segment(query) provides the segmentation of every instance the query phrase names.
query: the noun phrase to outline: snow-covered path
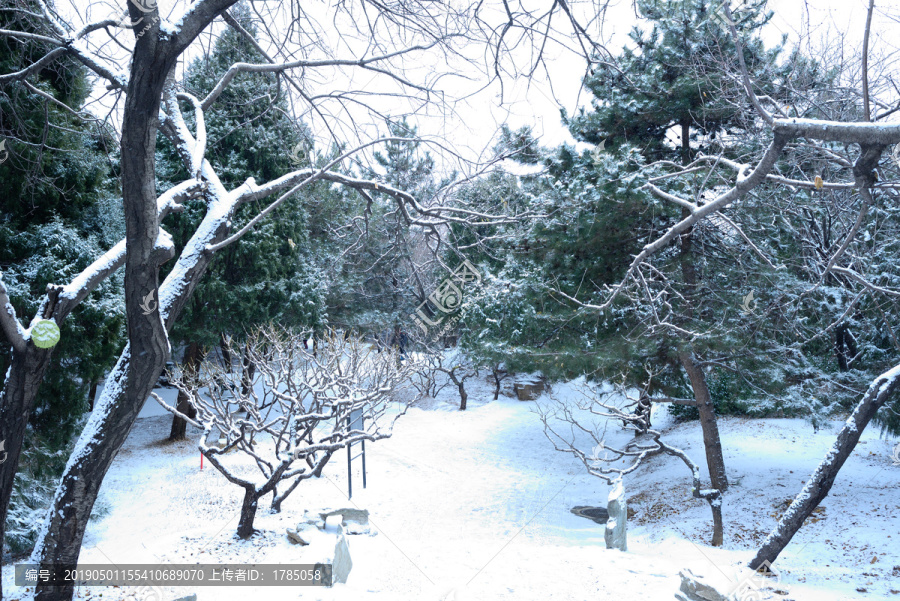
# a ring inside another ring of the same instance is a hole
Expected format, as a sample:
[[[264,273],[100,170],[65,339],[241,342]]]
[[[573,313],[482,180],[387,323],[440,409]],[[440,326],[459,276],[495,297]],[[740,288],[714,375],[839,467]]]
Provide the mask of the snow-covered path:
[[[833,439],[835,423],[815,434],[802,420],[722,420],[720,424],[732,488],[725,499],[725,549],[706,547],[711,531],[709,508],[691,498],[686,470],[679,462],[659,456],[625,483],[636,514],[630,525],[628,553],[605,550],[602,526],[569,513],[574,505],[605,505],[606,484],[586,474],[570,455],[557,452],[543,434],[534,404],[503,397],[494,402],[486,382],[472,383],[469,411],[457,412],[449,395],[400,419],[393,438],[367,446],[368,489],[362,490],[357,461],[352,502],[346,499],[346,454],[338,453],[320,479],[303,482],[276,516],[262,505],[255,524],[261,533],[248,542],[234,538],[241,492],[208,466],[201,472],[195,443],[163,444],[170,423],[167,416],[141,418],[105,480],[99,504],[103,516],[89,526],[81,561],[85,563],[305,563],[303,549],[288,543],[284,529],[296,525],[304,509],[349,505],[369,509],[378,536],[349,536],[354,566],[347,584],[328,589],[197,587],[165,590],[165,601],[195,592],[199,600],[319,599],[323,601],[380,600],[503,600],[674,599],[680,568],[731,575],[774,523],[777,503],[794,495]],[[771,598],[817,601],[888,598],[900,571],[900,550],[895,543],[900,497],[896,484],[900,468],[891,465],[891,444],[870,430],[840,475],[818,521],[805,527],[779,560],[784,573],[779,587],[790,594]],[[696,423],[668,425],[668,439],[702,463],[702,445]],[[125,589],[84,589],[78,591],[78,599],[115,600],[127,598]],[[9,592],[11,569],[4,567],[4,590]],[[567,386],[556,387],[560,397],[571,393]],[[31,597],[20,589],[10,599]],[[655,426],[667,421],[659,414]]]

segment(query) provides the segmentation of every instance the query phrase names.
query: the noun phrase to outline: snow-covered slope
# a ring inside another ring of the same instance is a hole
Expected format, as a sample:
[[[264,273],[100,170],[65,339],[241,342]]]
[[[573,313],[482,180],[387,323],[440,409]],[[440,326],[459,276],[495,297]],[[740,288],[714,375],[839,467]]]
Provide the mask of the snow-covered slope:
[[[103,485],[100,504],[106,515],[89,526],[81,559],[82,563],[304,563],[303,549],[288,543],[284,528],[295,526],[304,509],[350,505],[368,509],[379,535],[348,537],[354,566],[347,583],[330,589],[196,587],[164,590],[166,600],[195,592],[199,601],[274,599],[371,600],[671,600],[678,587],[680,568],[736,579],[787,500],[795,494],[832,442],[838,421],[816,433],[802,420],[722,419],[720,425],[731,487],[725,498],[725,548],[708,547],[712,529],[708,505],[691,497],[688,473],[678,459],[656,457],[626,481],[626,492],[636,513],[629,524],[629,552],[605,550],[602,526],[569,512],[575,505],[605,505],[607,485],[590,475],[569,455],[555,451],[543,433],[535,407],[550,401],[522,402],[503,396],[494,403],[489,385],[483,380],[472,383],[468,411],[457,412],[450,390],[402,418],[392,439],[367,446],[368,488],[363,491],[357,461],[352,502],[347,500],[347,456],[340,452],[327,467],[323,478],[302,483],[276,516],[261,506],[255,525],[262,532],[248,542],[234,538],[241,493],[207,464],[202,471],[195,443],[164,444],[170,417],[156,416],[140,419]],[[891,589],[900,589],[900,493],[897,486],[900,467],[891,463],[892,442],[869,430],[838,478],[820,513],[798,535],[778,560],[782,582],[770,584],[769,598],[817,601],[894,598]],[[667,440],[687,451],[705,469],[698,423],[673,424],[662,410],[655,413],[654,425],[667,431]],[[125,588],[81,588],[77,599],[115,600],[128,598]],[[4,589],[11,599],[30,599],[30,591],[12,586],[12,567],[3,567]],[[562,399],[575,393],[568,385],[557,385],[553,394]]]

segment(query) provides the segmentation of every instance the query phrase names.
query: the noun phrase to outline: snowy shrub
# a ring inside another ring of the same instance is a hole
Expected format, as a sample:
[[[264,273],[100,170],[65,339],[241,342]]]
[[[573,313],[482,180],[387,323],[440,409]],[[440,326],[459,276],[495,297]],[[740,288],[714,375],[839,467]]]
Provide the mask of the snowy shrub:
[[[33,547],[55,490],[57,482],[77,439],[77,433],[81,431],[85,420],[81,419],[75,428],[76,432],[63,448],[54,449],[51,441],[40,438],[31,429],[27,434],[23,446],[18,471],[15,476],[6,523],[4,547],[15,556],[29,553]]]

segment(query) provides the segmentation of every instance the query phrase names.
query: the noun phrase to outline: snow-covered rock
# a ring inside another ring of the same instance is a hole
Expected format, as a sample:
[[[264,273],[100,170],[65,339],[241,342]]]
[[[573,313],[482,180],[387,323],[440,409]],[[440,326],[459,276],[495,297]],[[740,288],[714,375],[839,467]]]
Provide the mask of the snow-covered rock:
[[[546,380],[539,371],[532,374],[522,374],[515,377],[513,384],[513,388],[519,401],[526,401],[535,400],[547,389]]]
[[[686,569],[679,572],[681,580],[680,592],[675,594],[675,598],[679,601],[730,601],[728,597],[720,592],[716,586],[701,575],[696,575]]]
[[[378,532],[370,528],[368,518],[369,514],[368,510],[355,508],[338,508],[336,509],[325,509],[312,512],[308,510],[304,510],[304,523],[314,525],[320,529],[325,529],[325,525],[329,518],[336,516],[340,516],[340,523],[343,528],[343,532],[347,535],[364,535],[374,536]]]
[[[349,522],[355,522],[361,525],[368,525],[369,510],[353,508],[340,508],[338,509],[328,509],[317,512],[319,516],[323,521],[332,516],[341,515],[342,517],[342,524],[346,525]]]
[[[353,564],[351,559],[349,546],[343,526],[338,524],[333,528],[329,527],[326,519],[326,529],[320,529],[315,523],[304,523],[299,525],[296,530],[288,529],[288,536],[301,540],[307,543],[303,548],[301,562],[307,564],[314,564],[316,569],[323,569],[327,565],[331,565],[332,573],[332,585],[336,583],[346,583]]]

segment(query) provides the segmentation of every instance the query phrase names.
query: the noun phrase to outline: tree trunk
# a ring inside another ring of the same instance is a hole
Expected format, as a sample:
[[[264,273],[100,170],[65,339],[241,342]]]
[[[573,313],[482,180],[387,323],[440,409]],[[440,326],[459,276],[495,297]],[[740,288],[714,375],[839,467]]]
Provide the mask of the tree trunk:
[[[200,364],[204,357],[204,353],[198,342],[190,342],[186,348],[182,363],[182,369],[186,377],[192,381],[196,381],[197,376]],[[186,430],[187,422],[183,419],[177,416],[173,415],[170,433],[168,441],[178,441],[186,439]],[[180,412],[193,419],[196,415],[196,409],[190,404],[189,396],[179,389],[176,405],[176,409]]]
[[[73,566],[77,564],[84,532],[103,478],[127,435],[157,377],[137,373],[131,364],[130,342],[110,375],[109,382],[121,383],[121,387],[109,385],[85,428],[85,432],[93,434],[79,438],[56,492],[49,520],[44,524],[32,560],[45,567],[52,565]],[[52,586],[38,584],[35,598],[39,601],[64,601],[72,599],[74,585]],[[118,389],[117,402],[109,402],[111,395],[106,391],[114,387]]]
[[[221,334],[221,338],[219,346],[222,356],[225,371],[228,373],[232,373],[233,363],[233,359],[231,350],[231,346],[228,341],[224,332]]]
[[[714,531],[711,545],[715,547],[719,547],[723,545],[724,540],[723,533],[723,528],[722,507],[721,498],[719,498],[710,503],[713,517]]]
[[[723,492],[727,491],[728,484],[720,438],[713,406],[702,368],[698,366],[692,352],[684,351],[678,356],[690,379],[699,413],[711,483],[711,487]]]
[[[245,351],[242,362],[242,392],[241,390],[242,397],[246,397],[250,394],[253,380],[255,374],[256,366],[251,360],[248,353]]]
[[[5,373],[6,377],[0,396],[0,439],[3,443],[3,448],[0,466],[0,551],[5,537],[5,523],[12,492],[15,474],[20,460],[22,444],[25,436],[28,420],[45,372],[51,361],[52,349],[40,349],[28,339],[23,350],[11,349],[10,363]],[[53,318],[57,324],[62,324],[77,302],[70,299],[59,301],[60,288],[50,289],[40,311],[40,315],[45,319]],[[0,599],[2,599],[2,585],[0,585]]]
[[[767,561],[772,564],[818,505],[828,494],[839,471],[857,444],[863,431],[880,408],[893,396],[900,385],[900,364],[875,379],[839,433],[835,442],[825,457],[764,542],[754,559],[750,562],[749,567],[756,570]]]
[[[501,385],[503,380],[507,377],[508,373],[509,372],[503,371],[502,372],[498,369],[493,369],[493,376],[495,380],[494,401],[498,400],[501,389]]]
[[[31,559],[43,567],[76,564],[87,523],[103,479],[164,367],[168,349],[166,330],[171,328],[213,257],[212,253],[194,253],[179,258],[178,264],[165,284],[167,295],[158,295],[156,287],[157,267],[150,267],[156,258],[148,256],[144,265],[133,255],[141,250],[148,234],[137,226],[141,223],[149,230],[158,231],[158,225],[135,217],[134,212],[143,213],[142,207],[134,207],[135,195],[146,195],[156,205],[152,159],[156,136],[162,82],[149,82],[146,78],[169,71],[168,65],[159,66],[160,56],[147,56],[153,49],[143,48],[141,40],[157,38],[156,31],[137,42],[123,121],[123,176],[126,204],[126,235],[129,255],[126,259],[126,305],[128,316],[129,342],[108,379],[100,400],[74,450],[65,469]],[[218,228],[200,226],[188,243],[199,248],[222,239],[228,231],[227,222],[208,216],[220,223]],[[71,601],[74,590],[71,586],[50,586],[38,583],[35,595],[36,601]],[[150,301],[165,299],[166,324],[161,323],[159,307],[145,316],[140,306],[148,292],[140,287],[151,284],[155,295]],[[216,198],[224,199],[229,196],[213,173],[208,173],[206,178]],[[132,250],[132,238],[141,239]]]
[[[89,399],[89,411],[92,412],[94,408],[94,405],[98,387],[99,381],[93,380],[90,385],[88,395]]]
[[[460,411],[465,411],[467,404],[467,394],[464,386],[465,376],[461,379],[457,377],[455,372],[452,368],[448,373],[448,374],[452,382],[457,386],[461,401],[460,404]]]
[[[5,524],[16,471],[19,463],[22,445],[25,436],[28,418],[45,371],[50,362],[50,350],[37,349],[30,341],[24,352],[12,351],[11,361],[0,399],[0,439],[3,443],[3,450],[0,454],[0,529],[0,550],[5,536]],[[2,584],[0,584],[0,599],[2,599]]]
[[[845,335],[846,331],[846,325],[841,323],[835,330],[835,350],[839,371],[844,372],[848,371],[848,363],[846,353]]]
[[[245,493],[241,510],[239,523],[237,531],[238,535],[243,539],[247,539],[253,535],[255,531],[253,527],[253,523],[258,506],[259,496],[255,490],[245,489]]]
[[[634,414],[642,419],[642,424],[640,424],[635,432],[635,438],[645,433],[652,425],[651,420],[652,402],[646,391],[641,390],[638,402],[634,410]]]

